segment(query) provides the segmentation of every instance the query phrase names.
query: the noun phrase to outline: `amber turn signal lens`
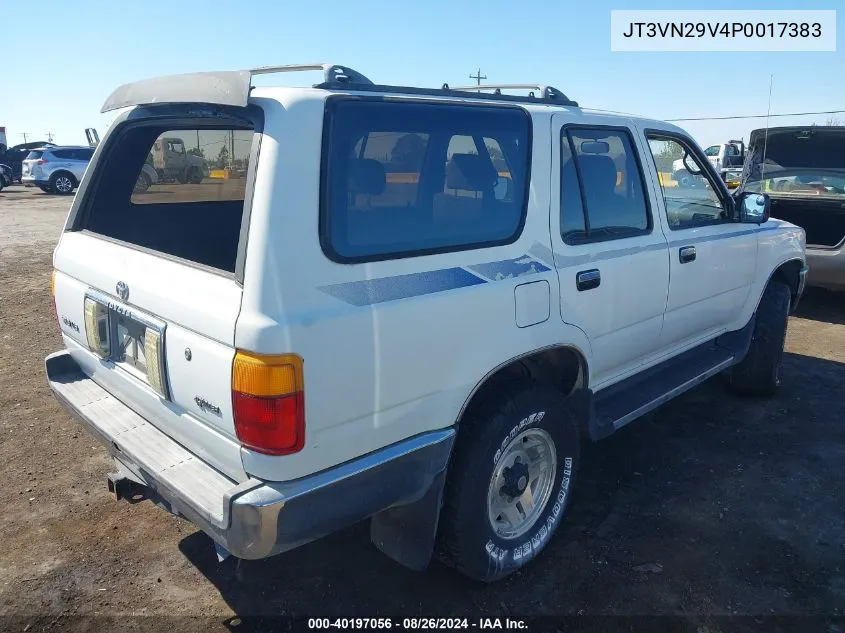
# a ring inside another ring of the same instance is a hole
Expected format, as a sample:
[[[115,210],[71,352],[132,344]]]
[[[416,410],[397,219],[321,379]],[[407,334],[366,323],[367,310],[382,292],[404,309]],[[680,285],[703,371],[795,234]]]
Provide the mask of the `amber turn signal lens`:
[[[233,361],[232,382],[232,402],[236,435],[245,447],[265,454],[280,455],[295,453],[303,448],[305,432],[303,377],[303,363],[301,357],[292,354],[280,355],[260,355],[238,350]]]

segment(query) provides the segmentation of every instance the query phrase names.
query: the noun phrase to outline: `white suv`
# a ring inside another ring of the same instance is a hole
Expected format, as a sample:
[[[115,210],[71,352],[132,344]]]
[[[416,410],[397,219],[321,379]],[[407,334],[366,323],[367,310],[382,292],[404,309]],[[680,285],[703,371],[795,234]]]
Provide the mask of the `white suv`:
[[[534,86],[526,97],[501,94],[502,87],[429,89],[376,85],[345,66],[324,66],[325,82],[309,88],[252,88],[251,74],[315,69],[307,66],[164,77],[120,87],[103,109],[124,108],[95,152],[54,255],[53,293],[65,349],[46,358],[48,381],[59,400],[108,446],[116,461],[108,484],[118,498],[144,494],[201,527],[216,543],[219,555],[255,559],[283,552],[357,521],[370,518],[372,539],[383,552],[412,568],[423,569],[434,552],[471,577],[491,581],[520,567],[541,552],[562,519],[579,469],[579,436],[600,439],[709,377],[722,372],[736,391],[771,393],[778,384],[788,311],[797,303],[804,285],[804,232],[790,223],[769,219],[766,195],[731,197],[697,145],[681,129],[665,123],[588,111],[551,87]],[[200,183],[155,184],[140,192],[134,187],[151,148],[159,138],[178,138],[209,160],[212,177]],[[691,189],[662,184],[659,175],[680,151],[701,183]]]
[[[22,162],[22,171],[21,182],[26,186],[37,186],[47,193],[53,193],[61,195],[70,195],[78,185],[82,178],[94,151],[92,147],[76,146],[52,146],[32,150]]]

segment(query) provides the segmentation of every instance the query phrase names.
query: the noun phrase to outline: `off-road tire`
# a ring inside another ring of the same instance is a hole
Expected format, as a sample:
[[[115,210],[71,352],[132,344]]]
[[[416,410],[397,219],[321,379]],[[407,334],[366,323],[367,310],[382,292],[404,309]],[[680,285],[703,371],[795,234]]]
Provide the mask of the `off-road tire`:
[[[438,555],[444,562],[472,578],[486,582],[497,580],[519,569],[536,556],[550,540],[564,515],[579,462],[579,440],[578,425],[567,405],[563,394],[548,385],[529,385],[490,397],[461,422],[449,470],[439,528]],[[488,493],[495,467],[505,451],[522,432],[533,427],[544,429],[553,439],[557,463],[549,498],[536,520],[526,534],[506,540],[497,534],[488,516]]]
[[[188,182],[195,184],[200,184],[202,181],[202,175],[199,169],[193,168],[188,171]]]
[[[756,313],[756,319],[751,343],[745,358],[731,369],[728,375],[728,382],[731,390],[737,393],[751,395],[773,395],[780,384],[780,374],[791,299],[790,288],[780,281],[771,281],[764,292]]]

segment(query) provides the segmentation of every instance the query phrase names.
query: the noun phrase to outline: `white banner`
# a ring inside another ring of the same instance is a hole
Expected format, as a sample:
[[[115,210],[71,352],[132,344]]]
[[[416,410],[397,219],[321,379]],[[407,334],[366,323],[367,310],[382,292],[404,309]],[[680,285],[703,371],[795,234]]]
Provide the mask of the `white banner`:
[[[611,15],[611,51],[836,51],[836,10],[612,10]]]

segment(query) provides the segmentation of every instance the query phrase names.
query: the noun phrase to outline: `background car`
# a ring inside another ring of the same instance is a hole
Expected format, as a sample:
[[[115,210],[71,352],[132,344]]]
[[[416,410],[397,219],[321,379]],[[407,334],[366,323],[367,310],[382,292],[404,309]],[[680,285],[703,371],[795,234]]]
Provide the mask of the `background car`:
[[[0,164],[0,192],[4,188],[9,186],[13,182],[12,175],[12,170],[10,166],[4,164]]]
[[[55,193],[61,195],[70,195],[78,185],[94,151],[93,147],[83,146],[56,146],[36,149],[31,151],[23,162],[21,181],[25,186],[37,186],[47,193]]]
[[[32,149],[55,146],[55,144],[44,141],[38,141],[36,142],[29,142],[20,144],[10,147],[0,146],[0,163],[4,164],[10,167],[12,171],[12,178],[13,182],[21,181],[22,163]]]

